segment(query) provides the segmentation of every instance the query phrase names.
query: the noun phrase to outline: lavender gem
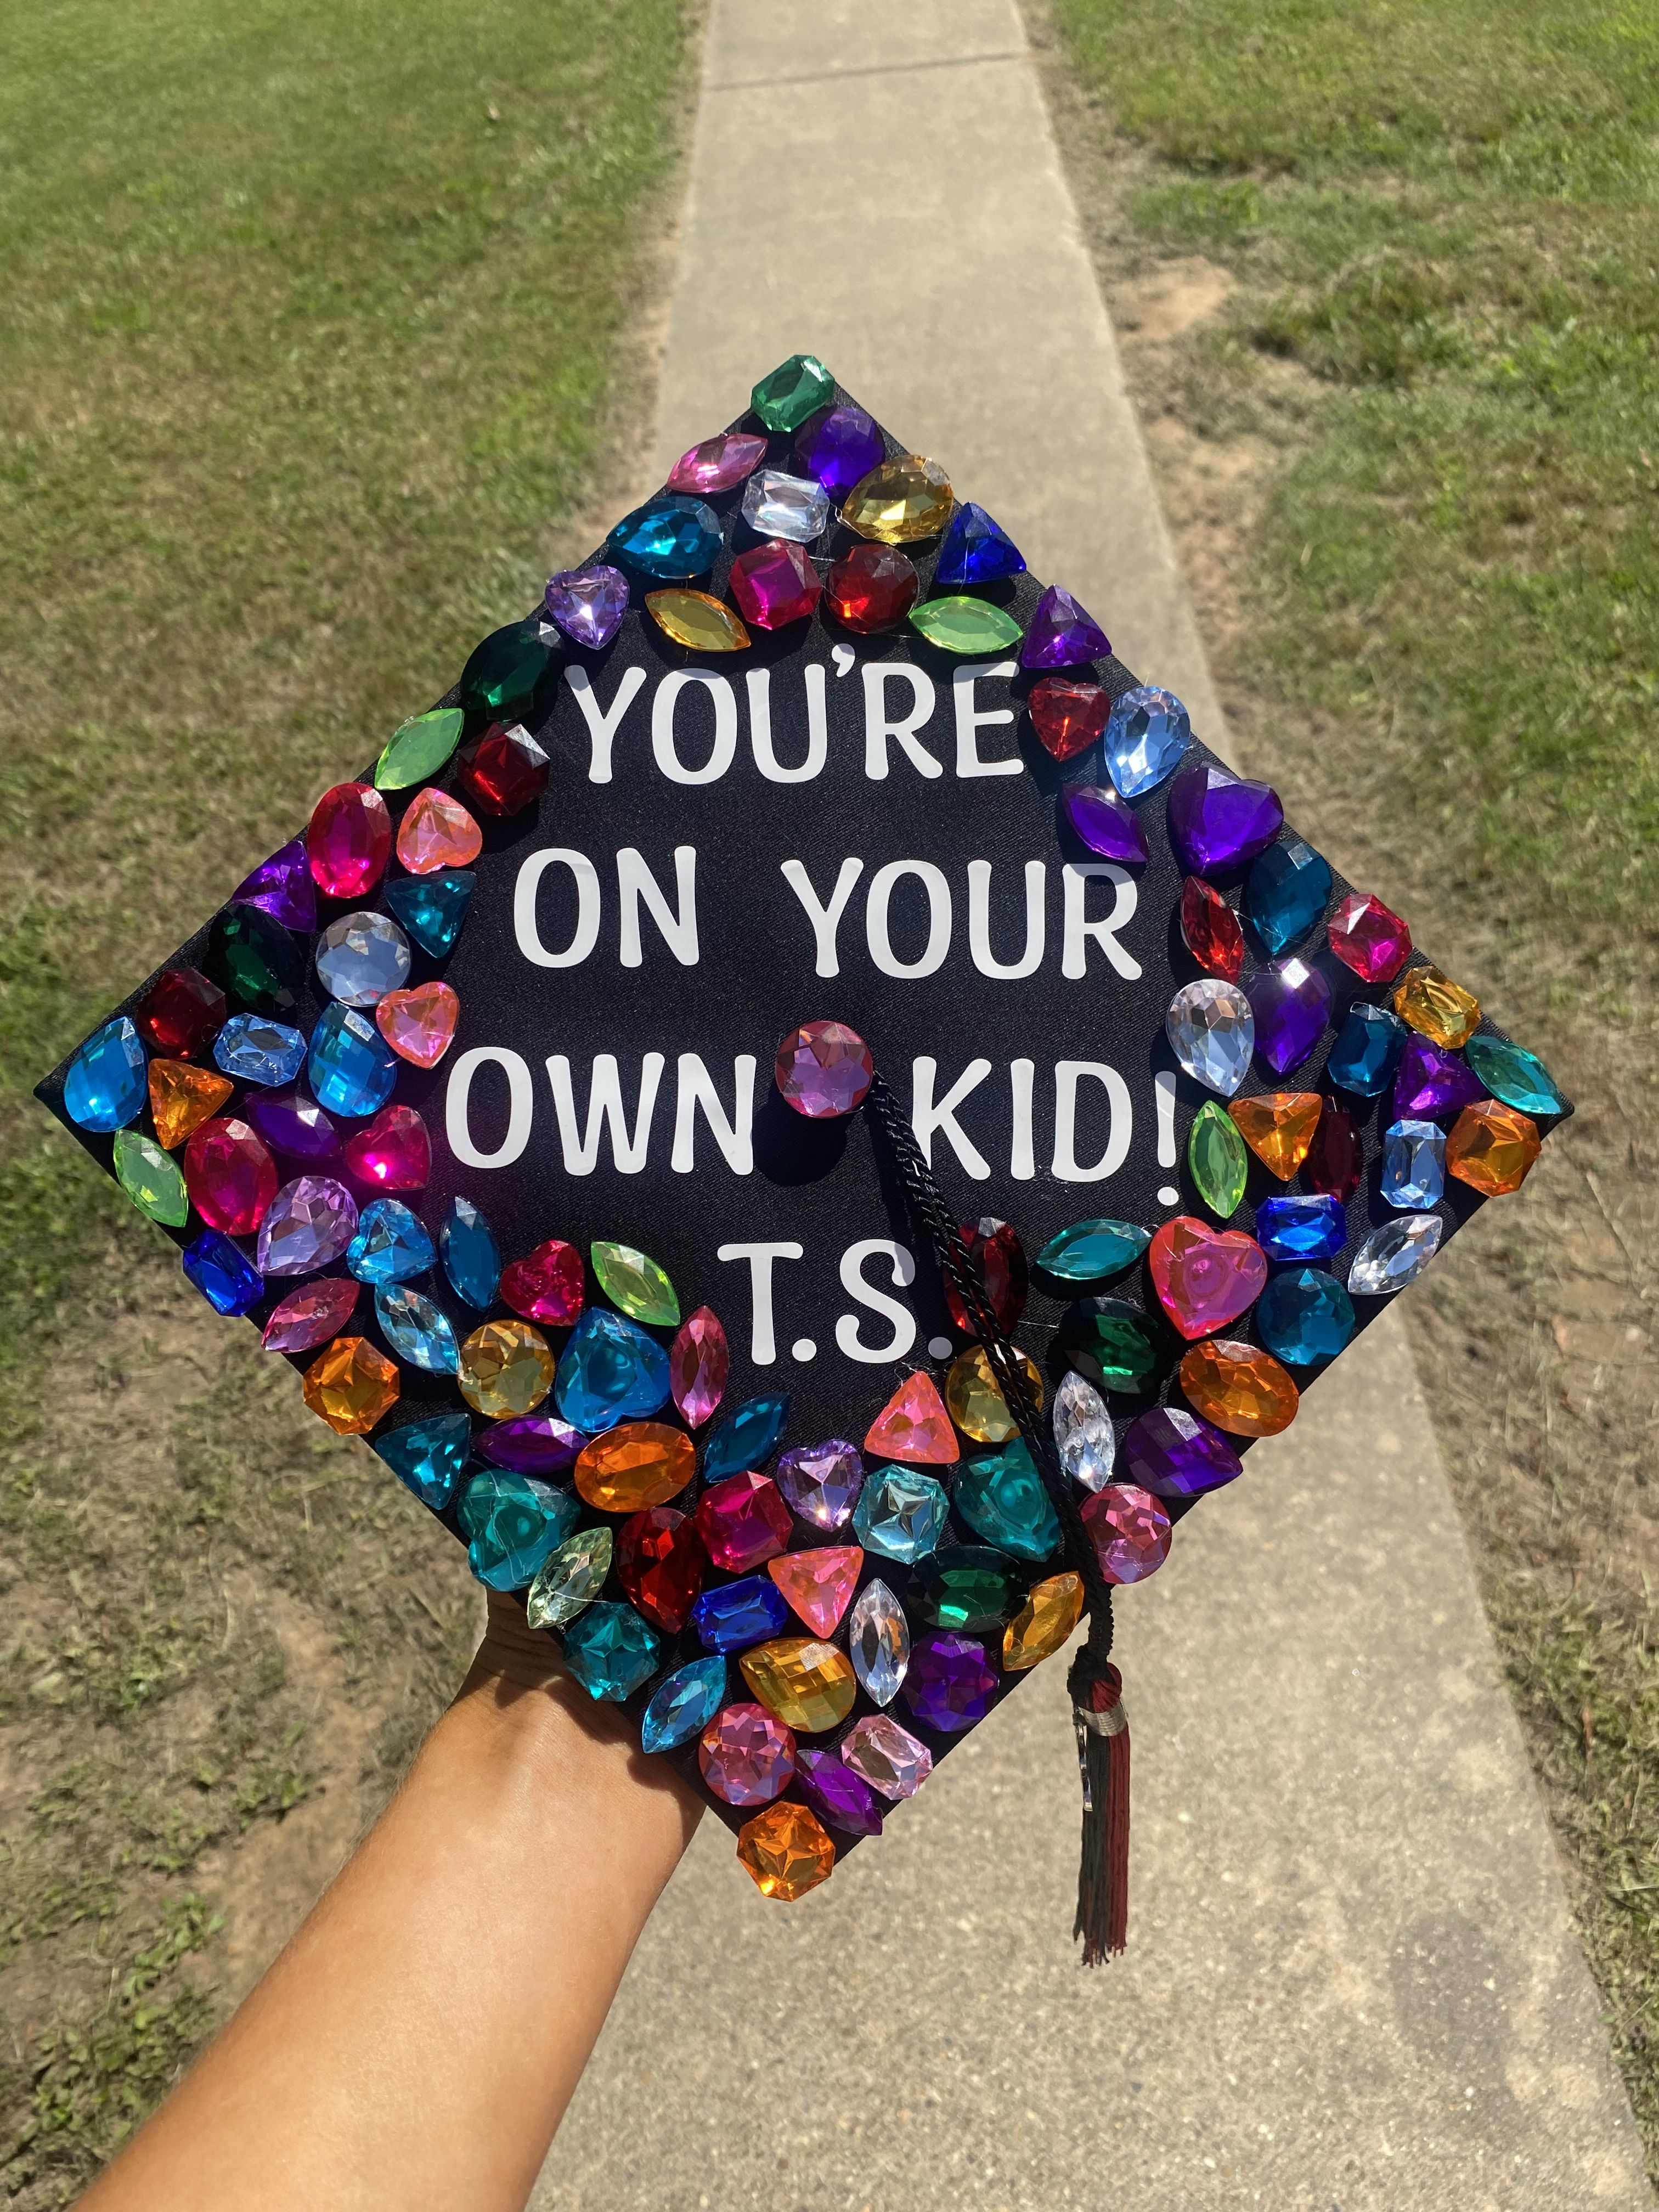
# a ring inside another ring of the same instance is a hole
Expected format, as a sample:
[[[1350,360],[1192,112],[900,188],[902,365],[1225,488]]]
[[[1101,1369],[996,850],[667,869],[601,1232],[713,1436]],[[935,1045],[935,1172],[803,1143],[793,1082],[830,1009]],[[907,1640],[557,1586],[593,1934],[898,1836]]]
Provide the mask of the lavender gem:
[[[629,592],[627,579],[614,567],[597,563],[585,569],[557,573],[549,580],[544,594],[546,611],[555,623],[578,645],[594,651],[604,648],[616,635],[628,610]]]

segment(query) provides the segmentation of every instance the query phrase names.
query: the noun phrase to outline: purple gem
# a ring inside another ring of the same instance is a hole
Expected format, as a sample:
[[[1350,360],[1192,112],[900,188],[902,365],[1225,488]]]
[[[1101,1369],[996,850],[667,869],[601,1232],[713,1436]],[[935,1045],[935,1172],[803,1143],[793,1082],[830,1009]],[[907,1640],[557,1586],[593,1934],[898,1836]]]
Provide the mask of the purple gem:
[[[1070,594],[1057,586],[1048,586],[1039,601],[1022,647],[1021,665],[1027,669],[1050,669],[1071,666],[1110,655],[1109,639],[1095,621]]]
[[[782,1455],[775,1466],[775,1480],[793,1511],[813,1526],[826,1530],[842,1527],[849,1516],[861,1490],[864,1474],[860,1454],[849,1441],[831,1437],[819,1443],[798,1447]]]
[[[557,573],[549,580],[544,599],[549,616],[576,644],[594,650],[602,649],[613,639],[629,608],[629,589],[626,578],[613,566],[599,564],[580,570]]]
[[[878,1800],[862,1779],[833,1752],[797,1748],[794,1776],[809,1806],[829,1825],[847,1833],[873,1836],[882,1832],[882,1819]]]
[[[1123,1434],[1117,1456],[1117,1469],[1133,1484],[1163,1498],[1198,1496],[1231,1482],[1242,1473],[1242,1460],[1223,1434],[1204,1420],[1182,1408],[1156,1407],[1137,1418]]]
[[[1307,1057],[1324,1031],[1332,1000],[1331,987],[1320,970],[1293,957],[1261,969],[1251,981],[1246,993],[1255,1019],[1255,1049],[1276,1073],[1283,1075]]]
[[[1139,864],[1149,859],[1146,837],[1134,814],[1114,792],[1096,787],[1073,786],[1064,791],[1062,804],[1066,819],[1082,842],[1091,851],[1109,860]]]
[[[477,1455],[493,1465],[520,1474],[542,1477],[572,1465],[589,1440],[586,1434],[554,1416],[532,1415],[490,1424],[476,1440]]]
[[[242,1109],[260,1135],[274,1149],[292,1158],[319,1164],[338,1157],[342,1145],[331,1119],[305,1091],[297,1089],[276,1093],[251,1091],[242,1101]]]
[[[345,1252],[358,1229],[358,1207],[349,1191],[341,1183],[329,1177],[303,1176],[282,1187],[271,1202],[260,1226],[255,1261],[264,1276],[301,1275],[325,1266]]]
[[[1284,822],[1283,809],[1277,794],[1266,784],[1235,777],[1217,763],[1200,758],[1190,761],[1174,779],[1168,802],[1170,830],[1179,856],[1189,872],[1201,875],[1232,867],[1256,856],[1274,842]]]
[[[1395,1077],[1393,1119],[1423,1117],[1437,1118],[1455,1113],[1488,1095],[1460,1054],[1442,1048],[1415,1032],[1406,1042]]]
[[[318,918],[316,887],[310,872],[306,844],[300,839],[283,846],[253,871],[231,895],[231,902],[247,904],[264,911],[287,928],[307,933],[316,928]]]
[[[998,1675],[988,1662],[984,1645],[974,1638],[938,1631],[915,1642],[901,1693],[915,1718],[924,1725],[945,1733],[960,1732],[981,1722],[995,1701]]]
[[[836,405],[805,424],[796,438],[793,458],[801,471],[818,482],[833,501],[842,500],[863,477],[885,459],[885,446],[872,418],[855,405]]]

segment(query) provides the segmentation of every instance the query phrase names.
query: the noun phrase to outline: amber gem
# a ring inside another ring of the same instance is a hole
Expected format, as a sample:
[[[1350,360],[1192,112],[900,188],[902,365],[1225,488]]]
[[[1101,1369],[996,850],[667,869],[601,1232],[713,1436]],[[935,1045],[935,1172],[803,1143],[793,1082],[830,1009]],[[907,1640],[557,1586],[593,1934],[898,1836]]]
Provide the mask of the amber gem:
[[[1230,1100],[1227,1110],[1253,1152],[1274,1176],[1287,1182],[1307,1157],[1320,1121],[1323,1104],[1321,1094],[1310,1092],[1279,1092]]]
[[[1487,1197],[1512,1194],[1520,1188],[1540,1153],[1540,1138],[1534,1121],[1518,1110],[1490,1099],[1468,1106],[1461,1113],[1447,1140],[1444,1158],[1446,1171]]]
[[[1081,1577],[1069,1571],[1036,1583],[1003,1632],[1002,1666],[1005,1672],[1028,1670],[1062,1649],[1080,1618],[1084,1595]]]
[[[737,1856],[765,1895],[793,1902],[828,1879],[834,1869],[836,1850],[828,1832],[808,1808],[787,1800],[775,1802],[744,1824],[738,1832]]]
[[[149,1071],[149,1103],[156,1138],[164,1149],[173,1150],[213,1115],[232,1095],[234,1086],[229,1079],[213,1070],[193,1067],[183,1062],[167,1059],[152,1060]]]
[[[398,1372],[395,1363],[360,1336],[339,1337],[314,1361],[304,1376],[303,1395],[306,1404],[339,1434],[363,1434],[368,1432],[399,1398]]]
[[[973,1442],[988,1443],[1002,1443],[1018,1433],[1018,1425],[1006,1404],[983,1346],[973,1345],[954,1361],[946,1379],[945,1401],[957,1426]],[[1041,1374],[1028,1355],[1018,1354],[1028,1391],[1039,1411],[1044,1401]]]
[[[687,1433],[661,1423],[629,1423],[597,1437],[586,1446],[576,1461],[574,1477],[577,1492],[587,1504],[605,1511],[631,1514],[666,1502],[684,1489],[696,1471],[696,1448]]]
[[[1297,1413],[1299,1392],[1288,1373],[1269,1353],[1241,1340],[1210,1340],[1191,1346],[1179,1368],[1180,1386],[1194,1411],[1231,1434],[1255,1437],[1273,1436],[1288,1427]]]
[[[1408,969],[1399,980],[1393,994],[1394,1011],[1411,1026],[1445,1049],[1461,1049],[1479,1026],[1481,1008],[1474,996],[1429,963]]]
[[[837,1726],[848,1714],[858,1693],[858,1680],[848,1654],[830,1643],[810,1638],[784,1638],[763,1644],[740,1655],[739,1665],[754,1696],[791,1729],[820,1733]]]

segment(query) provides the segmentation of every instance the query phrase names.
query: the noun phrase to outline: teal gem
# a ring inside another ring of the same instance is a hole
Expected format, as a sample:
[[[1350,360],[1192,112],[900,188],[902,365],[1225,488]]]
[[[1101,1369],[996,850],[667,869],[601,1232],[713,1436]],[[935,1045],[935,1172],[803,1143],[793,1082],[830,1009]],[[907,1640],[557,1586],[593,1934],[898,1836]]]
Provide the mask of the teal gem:
[[[592,1437],[625,1419],[647,1416],[662,1408],[671,1394],[668,1353],[656,1340],[624,1316],[598,1308],[588,1308],[573,1330],[556,1365],[555,1395],[562,1419]]]
[[[1252,1316],[1263,1346],[1286,1365],[1306,1367],[1334,1358],[1346,1348],[1355,1329],[1354,1310],[1347,1292],[1335,1277],[1320,1269],[1305,1267],[1273,1276],[1261,1294]]]
[[[377,1322],[391,1349],[402,1359],[428,1372],[454,1375],[458,1363],[458,1346],[450,1321],[433,1300],[400,1281],[383,1282],[376,1291],[374,1303]]]
[[[445,870],[430,875],[392,880],[385,884],[386,901],[416,945],[431,958],[442,959],[452,951],[464,923],[476,879],[473,872],[467,870]]]
[[[401,1063],[384,1041],[371,1014],[334,1002],[320,1016],[312,1033],[308,1064],[311,1094],[327,1110],[353,1116],[366,1116],[376,1112],[392,1094]]]
[[[358,1231],[347,1249],[346,1263],[352,1274],[361,1280],[376,1285],[400,1282],[425,1273],[433,1267],[436,1256],[430,1237],[419,1219],[406,1205],[395,1199],[383,1198],[372,1200],[360,1214]]]
[[[702,1474],[708,1482],[759,1467],[773,1452],[783,1434],[791,1407],[788,1395],[760,1395],[738,1408],[712,1433],[705,1450]]]
[[[889,1465],[866,1479],[854,1515],[854,1526],[864,1547],[903,1564],[911,1564],[933,1551],[945,1528],[950,1500],[942,1485],[934,1478],[906,1468]]]
[[[441,1511],[450,1503],[471,1449],[471,1420],[465,1413],[450,1413],[410,1424],[373,1439],[372,1448],[418,1498],[433,1510]]]
[[[590,1604],[562,1632],[564,1665],[594,1699],[621,1703],[645,1683],[657,1668],[660,1639],[629,1607],[616,1601],[599,1601]]]
[[[1389,1009],[1357,1002],[1350,1006],[1328,1055],[1326,1072],[1333,1082],[1360,1097],[1376,1097],[1389,1085],[1410,1033],[1406,1024]]]
[[[610,540],[611,550],[629,567],[653,579],[684,581],[704,574],[712,568],[722,544],[719,516],[705,502],[688,497],[662,493],[648,501],[619,522]]]
[[[939,1548],[918,1570],[910,1584],[913,1605],[932,1626],[962,1633],[985,1634],[1002,1626],[1021,1602],[1028,1583],[1024,1572],[1004,1553],[985,1547],[958,1545]]]
[[[1037,1255],[1037,1265],[1062,1281],[1082,1283],[1100,1279],[1121,1272],[1143,1255],[1151,1243],[1151,1232],[1133,1224],[1099,1218],[1079,1222],[1055,1235]]]
[[[135,1025],[126,1016],[119,1016],[100,1026],[76,1053],[66,1073],[64,1089],[64,1109],[78,1125],[91,1131],[111,1133],[134,1120],[143,1106],[147,1092],[147,1056]]]
[[[481,1211],[468,1198],[459,1196],[453,1199],[439,1233],[439,1250],[446,1274],[458,1296],[471,1307],[485,1312],[495,1301],[501,1269],[500,1251],[492,1230]]]
[[[576,1498],[533,1478],[505,1471],[490,1471],[475,1475],[461,1497],[456,1516],[469,1540],[469,1563],[475,1576],[490,1588],[504,1591],[522,1589],[531,1582],[550,1553],[574,1531],[581,1514]]]
[[[528,700],[545,674],[559,641],[559,634],[550,624],[533,617],[493,632],[477,647],[465,665],[460,681],[462,705],[483,714],[496,715]]]
[[[958,1511],[987,1542],[1036,1564],[1048,1560],[1060,1545],[1060,1525],[1027,1444],[1017,1437],[996,1455],[969,1462],[958,1479],[954,1500]]]
[[[1514,1109],[1533,1115],[1557,1115],[1565,1111],[1566,1101],[1537,1055],[1511,1042],[1488,1033],[1478,1032],[1469,1038],[1464,1048],[1466,1060],[1479,1079],[1492,1095]]]
[[[1298,839],[1267,848],[1253,863],[1247,877],[1243,903],[1245,913],[1269,954],[1279,954],[1305,934],[1325,913],[1334,881],[1329,866],[1317,852]]]
[[[726,1697],[728,1668],[725,1658],[716,1655],[690,1662],[665,1678],[647,1704],[641,1722],[641,1748],[648,1753],[675,1748],[696,1738],[720,1710]]]

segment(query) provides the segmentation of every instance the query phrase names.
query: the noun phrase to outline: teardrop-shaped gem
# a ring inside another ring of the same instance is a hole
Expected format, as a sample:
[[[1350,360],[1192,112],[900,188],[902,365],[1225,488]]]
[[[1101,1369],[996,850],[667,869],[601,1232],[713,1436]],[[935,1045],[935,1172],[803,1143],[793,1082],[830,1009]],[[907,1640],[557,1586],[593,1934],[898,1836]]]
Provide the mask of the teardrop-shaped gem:
[[[1211,1211],[1224,1219],[1230,1218],[1243,1199],[1248,1176],[1248,1152],[1239,1128],[1229,1113],[1213,1098],[1202,1104],[1188,1132],[1188,1166],[1200,1198]]]
[[[769,1641],[742,1653],[738,1665],[754,1697],[788,1729],[819,1734],[838,1726],[851,1711],[860,1686],[848,1655],[833,1644],[816,1638],[787,1637]]]
[[[349,781],[332,787],[316,803],[305,838],[310,871],[317,887],[330,896],[343,899],[360,898],[374,889],[385,872],[392,850],[392,823],[385,799],[372,786]]]
[[[1267,1093],[1230,1101],[1228,1112],[1249,1148],[1274,1176],[1287,1182],[1306,1158],[1319,1124],[1325,1101],[1320,1093],[1306,1091]]]
[[[866,1433],[863,1449],[873,1456],[924,1465],[950,1465],[960,1456],[949,1413],[931,1376],[919,1371],[908,1376],[896,1389]]]
[[[1249,1000],[1237,985],[1207,976],[1184,986],[1175,994],[1166,1015],[1165,1028],[1170,1044],[1183,1070],[1207,1089],[1224,1097],[1233,1096],[1246,1078],[1255,1045],[1255,1018]]]
[[[256,1262],[264,1276],[288,1276],[307,1273],[332,1262],[346,1252],[359,1226],[358,1207],[349,1189],[331,1177],[305,1176],[284,1185],[277,1193],[261,1223]]]
[[[684,581],[710,570],[721,549],[722,539],[719,517],[712,507],[696,498],[660,493],[623,518],[611,533],[610,548],[614,556],[638,574],[665,581]]]
[[[406,1284],[392,1283],[380,1285],[375,1291],[374,1306],[377,1322],[392,1349],[404,1360],[428,1372],[453,1375],[458,1365],[458,1346],[451,1322],[434,1300]]]
[[[413,876],[426,876],[447,868],[468,868],[482,850],[483,834],[477,821],[459,801],[437,788],[427,788],[417,794],[403,817],[397,833],[396,853],[400,864]]]
[[[117,1179],[135,1206],[149,1218],[164,1225],[182,1227],[189,1213],[189,1198],[183,1176],[177,1164],[153,1138],[131,1127],[116,1131],[113,1144],[113,1166]]]
[[[428,780],[444,766],[459,743],[465,720],[459,708],[435,708],[404,722],[388,740],[377,762],[374,779],[377,789],[400,791]]]
[[[859,1683],[875,1704],[884,1706],[890,1703],[904,1680],[910,1656],[910,1631],[902,1605],[886,1583],[878,1577],[872,1580],[860,1594],[848,1617],[848,1649]]]
[[[912,608],[908,616],[911,624],[927,642],[945,652],[982,658],[991,658],[1018,642],[1023,634],[1018,622],[1002,607],[969,596],[959,595],[931,599]]]
[[[550,1553],[531,1584],[526,1598],[526,1621],[532,1628],[558,1629],[572,1620],[601,1591],[611,1564],[615,1537],[609,1524],[580,1529]]]
[[[375,1023],[386,1042],[400,1058],[425,1070],[440,1062],[452,1044],[461,1007],[458,995],[448,983],[438,979],[410,988],[390,991],[374,1006]]]
[[[151,1114],[156,1138],[165,1150],[173,1151],[204,1123],[212,1118],[234,1093],[234,1085],[222,1074],[175,1060],[158,1058],[149,1063],[148,1083]]]
[[[859,1546],[836,1546],[792,1551],[768,1561],[768,1572],[797,1614],[815,1635],[825,1638],[834,1634],[854,1594],[865,1555]]]
[[[1115,1438],[1109,1410],[1103,1397],[1080,1374],[1068,1370],[1056,1390],[1052,1418],[1053,1434],[1062,1468],[1080,1487],[1092,1492],[1100,1489],[1110,1479],[1115,1456]]]
[[[641,1251],[623,1243],[596,1240],[590,1247],[590,1254],[601,1288],[614,1304],[632,1319],[649,1326],[676,1327],[682,1318],[678,1297],[664,1268]]]
[[[683,587],[672,587],[647,594],[646,608],[670,641],[700,653],[727,653],[744,649],[750,642],[750,633],[740,617],[720,600],[709,593]]]
[[[883,462],[859,481],[843,504],[842,519],[859,536],[893,546],[936,536],[945,526],[954,502],[949,477],[939,464],[919,455],[907,454]]]
[[[1143,1255],[1150,1242],[1150,1232],[1137,1224],[1108,1218],[1092,1218],[1072,1224],[1050,1239],[1037,1255],[1037,1266],[1062,1281],[1080,1284],[1100,1280],[1121,1273]]]
[[[690,1427],[699,1428],[712,1418],[724,1395],[729,1370],[729,1346],[723,1326],[710,1308],[702,1305],[685,1319],[669,1351],[671,1388],[675,1405]]]

